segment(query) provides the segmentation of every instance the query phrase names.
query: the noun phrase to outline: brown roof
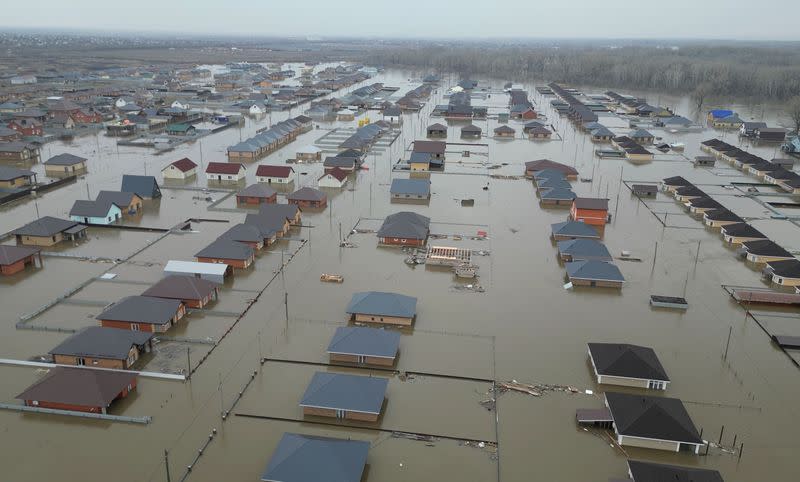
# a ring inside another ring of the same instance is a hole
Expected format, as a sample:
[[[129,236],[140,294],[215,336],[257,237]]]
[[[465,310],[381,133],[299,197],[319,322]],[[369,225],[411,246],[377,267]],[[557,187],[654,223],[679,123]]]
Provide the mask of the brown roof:
[[[244,197],[271,198],[276,195],[277,191],[276,191],[267,185],[263,184],[255,183],[257,184],[252,184],[237,193],[237,196]]]
[[[575,205],[578,209],[599,210],[608,210],[608,199],[602,198],[585,198],[579,197],[574,200]]]
[[[187,158],[183,158],[170,164],[183,172],[187,172],[197,167],[197,164]]]
[[[287,199],[291,200],[306,201],[323,201],[327,197],[325,193],[316,189],[311,188],[307,187],[304,187],[288,195]]]
[[[329,171],[326,175],[329,174],[340,182],[347,178],[348,173],[338,167],[335,167]],[[325,175],[321,176],[324,177]]]
[[[525,162],[525,167],[527,171],[557,170],[567,175],[577,176],[578,172],[577,170],[570,166],[547,159],[541,159],[539,160]]]
[[[210,162],[207,167],[205,172],[208,173],[229,174],[233,175],[239,173],[240,169],[244,169],[244,166],[240,163]]]
[[[172,275],[164,278],[142,293],[143,296],[150,296],[158,298],[181,300],[198,300],[206,297],[212,294],[217,287],[215,283],[202,279],[189,276]]]
[[[121,391],[136,380],[137,375],[131,372],[65,367],[60,366],[50,370],[48,374],[30,386],[15,398],[22,400],[33,400],[94,407],[106,407],[114,400]]]
[[[432,154],[444,153],[446,148],[446,143],[442,141],[422,141],[418,140],[414,142],[413,152],[433,153]]]
[[[256,172],[256,176],[265,177],[274,177],[285,178],[290,177],[291,173],[294,172],[292,167],[286,166],[259,165]]]
[[[0,265],[11,265],[27,257],[40,252],[40,249],[28,247],[7,245],[0,245]]]

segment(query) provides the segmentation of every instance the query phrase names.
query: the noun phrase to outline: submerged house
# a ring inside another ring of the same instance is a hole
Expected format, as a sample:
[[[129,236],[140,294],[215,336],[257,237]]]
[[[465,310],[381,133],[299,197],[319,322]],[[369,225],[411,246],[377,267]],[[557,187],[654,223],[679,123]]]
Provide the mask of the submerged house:
[[[43,377],[15,397],[23,401],[26,406],[78,412],[97,413],[106,414],[108,408],[115,400],[127,397],[137,386],[137,373],[95,369],[75,368],[58,366],[52,369]]]
[[[648,389],[665,390],[670,381],[660,361],[652,348],[637,345],[614,343],[588,343],[588,351],[593,370],[598,384],[605,384]]]
[[[427,127],[427,137],[438,137],[443,138],[447,137],[447,127],[439,123],[435,123]]]
[[[182,301],[144,296],[128,296],[112,304],[95,317],[99,320],[100,326],[127,330],[164,333],[185,315],[186,309]]]
[[[0,245],[0,275],[8,276],[23,271],[28,266],[37,266],[36,260],[38,259],[38,267],[42,267],[41,250],[38,248],[34,248],[22,246]]]
[[[302,187],[287,196],[287,202],[297,206],[300,208],[308,208],[321,209],[327,207],[327,195],[320,190],[308,187]]]
[[[85,158],[66,153],[64,153],[52,157],[44,162],[45,170],[45,174],[49,176],[61,176],[76,175],[74,174],[85,172],[87,168],[87,159]]]
[[[565,222],[555,223],[551,225],[551,235],[553,239],[557,241],[575,239],[600,239],[600,236],[597,230],[592,226],[582,222],[576,221],[567,221]]]
[[[611,416],[618,445],[681,452],[699,453],[699,449],[704,443],[681,400],[673,398],[636,395],[611,392],[605,392],[605,402]]]
[[[339,482],[361,482],[366,464],[370,443],[366,441],[340,439],[290,433],[284,433],[267,466],[260,480],[264,482],[310,482],[314,481]]]
[[[610,261],[614,260],[605,245],[597,240],[589,239],[576,239],[572,240],[557,241],[557,246],[559,257],[562,261],[568,262],[580,260],[589,260]]]
[[[143,200],[140,196],[133,192],[107,191],[99,191],[96,200],[99,203],[114,204],[119,207],[123,215],[135,215],[142,211],[143,204]]]
[[[737,223],[727,224],[722,226],[721,233],[725,242],[729,244],[741,244],[745,242],[768,239],[766,236],[755,228],[745,222],[741,222]]]
[[[551,170],[560,172],[565,180],[577,180],[578,176],[578,171],[573,167],[547,159],[540,159],[538,160],[525,162],[525,176],[534,176],[539,172],[547,170]]]
[[[664,482],[668,481],[681,482],[725,482],[718,471],[694,467],[688,467],[633,460],[628,460],[628,473],[629,477],[632,482]]]
[[[570,219],[592,225],[599,226],[604,226],[608,220],[608,199],[602,198],[586,198],[576,197],[573,203],[570,212]]]
[[[15,230],[10,233],[16,237],[16,244],[40,246],[52,246],[66,240],[76,240],[86,237],[86,227],[73,220],[65,220],[48,216],[44,216]]]
[[[614,264],[606,261],[590,260],[579,260],[577,261],[567,262],[565,266],[569,280],[573,285],[582,286],[598,287],[621,288],[625,281],[623,276],[618,267]]]
[[[346,313],[356,322],[361,322],[408,326],[412,324],[416,316],[416,309],[417,299],[409,296],[393,293],[373,291],[354,293],[346,309]]]
[[[703,214],[703,220],[706,225],[713,228],[723,227],[728,225],[735,224],[744,223],[743,219],[731,211],[725,208],[719,208],[706,211]]]
[[[792,286],[796,287],[800,286],[800,262],[796,258],[784,260],[768,261],[763,271],[765,275],[771,277],[771,281],[777,285],[786,286]]]
[[[787,260],[796,259],[791,253],[776,243],[768,239],[749,241],[742,243],[742,248],[747,260],[754,263],[765,263],[773,261]]]
[[[430,233],[430,218],[413,212],[403,211],[387,216],[377,234],[380,243],[385,245],[414,246],[424,246]]]
[[[327,350],[331,362],[339,362],[363,365],[388,366],[393,366],[398,355],[400,338],[400,333],[396,331],[365,327],[338,327],[328,346]]]
[[[398,200],[409,199],[416,200],[425,200],[429,199],[431,195],[430,186],[430,181],[426,179],[405,179],[397,178],[392,180],[392,183],[390,188],[391,200]]]
[[[258,165],[256,172],[256,178],[257,182],[270,184],[274,183],[279,184],[288,184],[293,182],[293,177],[294,171],[292,167],[284,166]]]
[[[220,239],[239,242],[247,245],[257,251],[261,250],[266,244],[271,244],[277,238],[275,231],[272,231],[266,236],[260,227],[253,224],[240,223],[233,226],[217,238]]]
[[[220,182],[224,181],[239,182],[245,178],[246,170],[245,166],[240,163],[209,162],[205,170],[206,176],[208,181],[215,181]]]
[[[161,172],[164,179],[175,179],[184,180],[196,175],[197,173],[197,164],[187,158],[183,158],[173,162],[164,167]]]
[[[329,417],[344,420],[354,420],[368,422],[376,422],[382,411],[389,379],[372,376],[363,376],[325,372],[316,372],[309,384],[299,404],[305,416],[314,416]]]
[[[341,188],[346,186],[348,173],[337,167],[336,167],[323,174],[318,179],[318,187],[323,188]]]
[[[245,204],[256,205],[264,203],[277,203],[277,191],[276,191],[268,186],[258,183],[256,184],[251,184],[236,194],[236,198],[237,204]]]
[[[251,247],[243,243],[222,239],[217,239],[200,251],[194,254],[198,262],[215,263],[222,263],[237,269],[246,269],[252,265],[255,259],[255,250]]]
[[[219,289],[217,284],[213,282],[198,278],[178,275],[171,275],[163,278],[141,294],[144,296],[180,301],[190,308],[202,308],[218,297]]]
[[[151,351],[154,333],[146,331],[135,331],[97,326],[89,326],[77,332],[48,352],[53,358],[54,363],[64,365],[89,366],[103,368],[124,370],[130,369],[143,354]]]
[[[120,191],[137,193],[142,199],[153,199],[161,197],[161,192],[157,182],[154,176],[147,176],[123,174]]]
[[[109,225],[121,219],[122,215],[122,211],[119,206],[111,202],[106,202],[86,200],[76,200],[73,205],[69,213],[70,219],[74,221],[86,224],[105,225]]]

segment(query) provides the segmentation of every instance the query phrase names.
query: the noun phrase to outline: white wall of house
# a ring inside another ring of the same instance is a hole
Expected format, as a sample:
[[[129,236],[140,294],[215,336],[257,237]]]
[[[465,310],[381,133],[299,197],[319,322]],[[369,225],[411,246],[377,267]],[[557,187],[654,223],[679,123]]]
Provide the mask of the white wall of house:
[[[286,184],[290,183],[294,180],[290,177],[285,178],[277,177],[257,176],[257,182],[261,183],[265,183],[272,184],[272,183],[279,184]]]

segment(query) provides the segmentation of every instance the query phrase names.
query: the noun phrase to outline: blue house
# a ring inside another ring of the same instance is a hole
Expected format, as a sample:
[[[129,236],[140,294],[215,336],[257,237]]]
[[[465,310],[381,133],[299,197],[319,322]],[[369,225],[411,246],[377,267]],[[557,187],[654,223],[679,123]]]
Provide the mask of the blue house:
[[[109,225],[119,220],[122,216],[122,210],[117,204],[99,201],[81,200],[76,200],[69,214],[71,220],[85,224],[92,224]]]

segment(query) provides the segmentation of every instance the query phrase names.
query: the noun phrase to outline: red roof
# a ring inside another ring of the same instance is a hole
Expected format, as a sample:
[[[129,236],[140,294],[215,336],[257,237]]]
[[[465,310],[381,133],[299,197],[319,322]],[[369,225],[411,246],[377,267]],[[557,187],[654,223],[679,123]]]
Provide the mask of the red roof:
[[[239,163],[210,162],[207,167],[205,173],[226,174],[238,174],[240,169],[244,169],[243,165]]]
[[[197,167],[197,164],[187,158],[183,158],[173,162],[171,165],[183,172],[187,172]]]
[[[347,178],[348,173],[338,167],[334,167],[334,168],[330,170],[327,174],[329,174],[340,182]]]
[[[256,173],[256,176],[265,177],[286,178],[290,177],[291,173],[294,172],[292,167],[286,166],[258,165]]]

